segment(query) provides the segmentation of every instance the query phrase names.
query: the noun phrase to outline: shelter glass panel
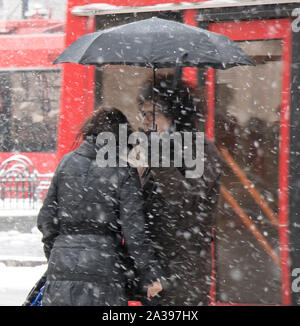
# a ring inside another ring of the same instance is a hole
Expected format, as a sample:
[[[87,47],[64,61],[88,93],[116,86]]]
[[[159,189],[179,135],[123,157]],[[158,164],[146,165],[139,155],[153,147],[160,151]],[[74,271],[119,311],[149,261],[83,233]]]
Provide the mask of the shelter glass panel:
[[[282,71],[282,40],[264,40],[260,41],[244,41],[238,43],[248,55],[256,62],[256,67],[237,67],[224,71],[216,70],[215,109],[215,142],[223,155],[226,165],[222,179],[222,194],[218,203],[216,235],[216,293],[218,302],[251,303],[272,304],[281,303],[281,275],[279,266],[272,254],[279,256],[278,215],[278,169]],[[267,248],[262,244],[264,240],[267,244]]]

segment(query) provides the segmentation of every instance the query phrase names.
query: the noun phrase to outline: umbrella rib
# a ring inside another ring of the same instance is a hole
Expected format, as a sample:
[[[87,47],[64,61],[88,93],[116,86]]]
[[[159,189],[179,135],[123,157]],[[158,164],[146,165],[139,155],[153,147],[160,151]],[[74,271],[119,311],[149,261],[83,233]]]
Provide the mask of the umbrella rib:
[[[84,52],[82,56],[81,57],[81,58],[78,63],[81,63],[82,59],[85,55],[89,49],[92,44],[104,33],[101,32],[95,32],[100,34],[96,36],[91,42],[87,48]]]

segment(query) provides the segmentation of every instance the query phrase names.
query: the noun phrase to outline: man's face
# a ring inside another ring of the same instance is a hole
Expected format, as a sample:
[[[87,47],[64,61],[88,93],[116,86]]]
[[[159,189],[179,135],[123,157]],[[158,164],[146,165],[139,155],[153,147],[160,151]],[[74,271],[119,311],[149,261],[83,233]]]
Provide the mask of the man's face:
[[[145,102],[144,102],[140,109],[142,125],[144,130],[146,131],[153,130],[153,106],[152,101],[147,101]],[[161,133],[168,130],[172,124],[172,120],[164,115],[161,111],[161,107],[160,104],[156,104],[155,107],[155,123],[157,127],[157,132]]]

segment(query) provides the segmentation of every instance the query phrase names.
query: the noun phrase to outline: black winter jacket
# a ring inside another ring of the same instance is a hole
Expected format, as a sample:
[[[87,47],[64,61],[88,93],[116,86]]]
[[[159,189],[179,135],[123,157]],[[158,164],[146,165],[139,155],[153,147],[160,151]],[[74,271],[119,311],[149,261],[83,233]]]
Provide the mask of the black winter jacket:
[[[48,260],[47,281],[45,286],[42,305],[127,305],[124,291],[127,260],[132,259],[135,267],[144,277],[143,281],[145,285],[155,280],[158,276],[155,267],[155,262],[151,261],[152,254],[150,246],[145,236],[144,223],[143,202],[137,170],[129,167],[99,167],[96,162],[96,148],[94,142],[85,140],[76,151],[69,153],[62,158],[56,170],[50,187],[38,216],[38,227],[43,235],[44,251]],[[122,237],[126,242],[122,246]]]
[[[152,168],[148,174],[142,180],[145,203],[146,219],[149,236],[153,243],[155,254],[165,275],[161,280],[164,289],[156,298],[144,302],[148,304],[173,305],[181,306],[190,305],[208,305],[212,271],[211,258],[212,229],[215,224],[215,212],[219,195],[220,179],[224,163],[214,144],[206,138],[204,144],[204,172],[200,178],[185,178],[185,168],[169,167]]]

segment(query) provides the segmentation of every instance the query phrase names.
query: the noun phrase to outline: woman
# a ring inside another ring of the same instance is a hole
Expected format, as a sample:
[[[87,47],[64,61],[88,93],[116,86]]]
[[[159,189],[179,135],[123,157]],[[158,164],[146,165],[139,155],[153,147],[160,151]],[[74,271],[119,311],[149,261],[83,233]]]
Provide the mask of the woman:
[[[157,279],[158,273],[155,269],[156,264],[151,259],[151,251],[144,232],[144,225],[143,202],[137,170],[129,167],[98,167],[96,160],[97,151],[100,147],[96,143],[97,135],[102,132],[112,132],[118,141],[119,124],[127,124],[130,131],[127,119],[118,109],[104,109],[97,110],[92,117],[87,120],[80,130],[77,139],[82,136],[84,141],[78,149],[65,155],[60,162],[56,170],[50,187],[38,216],[38,227],[43,235],[44,250],[48,261],[47,279],[43,295],[42,305],[98,306],[103,305],[126,305],[125,289],[127,257],[131,256],[137,270],[144,276],[143,284],[148,285],[147,296],[154,296],[161,290],[161,286]],[[121,244],[124,237],[125,245]]]
[[[182,161],[182,167],[177,167],[172,164],[172,147],[171,151],[171,167],[154,167],[140,172],[143,188],[149,233],[154,245],[156,256],[164,272],[164,278],[161,279],[164,289],[155,299],[142,300],[145,304],[174,305],[182,306],[189,305],[207,305],[209,301],[209,295],[211,280],[211,254],[212,228],[214,224],[214,210],[216,206],[219,193],[219,183],[221,172],[221,160],[215,145],[205,138],[204,143],[204,174],[198,178],[185,178],[187,168]],[[181,83],[175,91],[166,78],[156,86],[154,97],[156,111],[155,116],[156,129],[158,133],[169,132],[197,132],[195,122],[199,121],[199,114],[190,87]],[[140,111],[143,117],[142,122],[144,130],[148,131],[153,128],[153,99],[151,86],[140,95]]]

